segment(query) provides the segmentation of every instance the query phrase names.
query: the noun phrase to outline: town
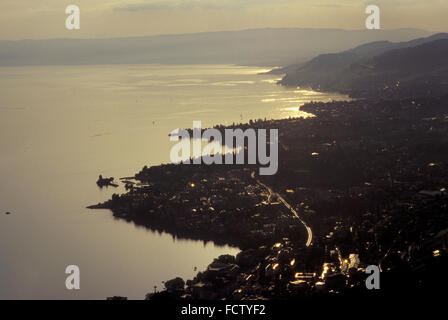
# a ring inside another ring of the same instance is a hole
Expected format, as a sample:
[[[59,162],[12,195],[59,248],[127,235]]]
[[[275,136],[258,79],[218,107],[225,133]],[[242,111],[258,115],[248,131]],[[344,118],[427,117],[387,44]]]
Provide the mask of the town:
[[[242,250],[236,257],[227,255],[216,258],[207,269],[188,282],[178,278],[165,282],[166,291],[147,294],[148,300],[166,297],[182,299],[289,299],[293,297],[374,294],[366,288],[366,267],[377,265],[381,272],[381,292],[406,294],[408,287],[429,290],[442,280],[443,266],[446,261],[448,227],[446,216],[448,201],[446,190],[447,175],[448,115],[445,107],[448,100],[446,96],[441,98],[407,99],[377,102],[367,100],[306,104],[301,110],[314,114],[314,118],[294,118],[282,120],[260,120],[236,125],[232,128],[279,129],[279,167],[276,176],[256,176],[254,165],[224,166],[189,166],[163,165],[144,169],[126,182],[127,193],[113,196],[111,200],[90,208],[110,208],[114,216],[154,230],[169,232],[175,237],[197,239],[236,246]],[[310,244],[307,228],[313,231]],[[225,130],[225,126],[217,126],[216,130]]]

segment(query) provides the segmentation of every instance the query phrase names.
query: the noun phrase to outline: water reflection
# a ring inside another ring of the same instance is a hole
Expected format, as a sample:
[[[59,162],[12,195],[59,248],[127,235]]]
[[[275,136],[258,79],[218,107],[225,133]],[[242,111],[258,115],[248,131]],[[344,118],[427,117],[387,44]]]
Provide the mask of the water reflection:
[[[0,190],[0,212],[12,212],[8,215],[0,214],[0,254],[3,258],[0,267],[0,299],[16,298],[63,299],[103,299],[108,296],[123,295],[133,298],[141,298],[156,285],[162,288],[161,281],[178,276],[187,279],[195,276],[194,267],[201,271],[219,254],[235,254],[240,250],[207,242],[181,239],[178,235],[169,235],[160,230],[150,230],[123,220],[114,220],[108,211],[89,211],[85,207],[110,198],[114,192],[122,191],[111,188],[98,189],[95,183],[99,174],[109,177],[131,177],[143,167],[169,162],[171,144],[167,136],[173,129],[190,127],[194,120],[202,120],[203,127],[262,118],[279,118],[298,115],[297,106],[297,101],[307,101],[303,94],[311,96],[313,100],[330,98],[324,94],[297,92],[280,88],[271,82],[277,77],[261,75],[262,69],[230,66],[117,66],[37,67],[0,68]],[[78,265],[81,270],[81,291],[69,293],[65,288],[65,267],[72,264]],[[288,100],[260,103],[261,99],[274,97]],[[231,83],[233,86],[216,86],[212,83]]]

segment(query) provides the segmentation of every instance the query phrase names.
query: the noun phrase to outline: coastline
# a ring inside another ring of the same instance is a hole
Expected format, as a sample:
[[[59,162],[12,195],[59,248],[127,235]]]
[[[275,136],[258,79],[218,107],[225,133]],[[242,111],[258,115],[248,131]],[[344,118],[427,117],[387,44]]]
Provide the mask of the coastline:
[[[313,232],[313,246],[306,247],[306,230],[294,219],[280,201],[276,201],[252,179],[250,166],[186,166],[164,165],[144,169],[134,177],[148,186],[140,188],[130,186],[127,194],[115,196],[103,206],[112,210],[116,217],[152,228],[160,228],[179,236],[196,237],[237,246],[243,250],[235,257],[223,256],[216,259],[207,270],[186,283],[186,288],[169,288],[163,293],[176,298],[202,299],[283,298],[321,294],[364,292],[365,267],[370,264],[380,265],[386,271],[385,282],[392,288],[402,290],[403,281],[411,275],[412,282],[422,274],[410,274],[410,268],[418,268],[425,260],[440,239],[434,236],[447,227],[441,215],[448,199],[443,186],[447,163],[443,153],[421,152],[430,133],[434,148],[446,145],[444,105],[448,97],[436,98],[385,101],[361,100],[348,102],[310,103],[301,108],[308,112],[315,114],[315,118],[254,121],[238,128],[279,128],[280,156],[279,173],[274,177],[263,177],[263,184],[269,185],[303,214],[303,219]],[[427,229],[421,230],[419,215],[429,216]],[[406,235],[409,239],[390,243],[390,237]],[[412,249],[406,257],[400,256],[404,245]],[[408,266],[391,263],[397,259],[406,259]],[[408,128],[412,128],[414,140],[408,140]],[[414,212],[411,218],[403,210],[405,206]],[[429,266],[437,269],[439,261],[430,261]],[[408,228],[420,230],[409,233],[403,233]],[[403,219],[410,219],[403,227]]]

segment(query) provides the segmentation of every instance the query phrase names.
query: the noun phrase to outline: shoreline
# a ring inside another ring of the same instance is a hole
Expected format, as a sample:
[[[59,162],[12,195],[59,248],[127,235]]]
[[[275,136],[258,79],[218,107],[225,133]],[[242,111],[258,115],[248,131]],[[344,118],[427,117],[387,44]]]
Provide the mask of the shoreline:
[[[279,127],[279,173],[274,177],[263,177],[263,182],[303,213],[303,219],[313,232],[313,245],[306,247],[306,231],[288,212],[280,201],[275,201],[251,179],[252,168],[248,166],[186,166],[164,165],[144,169],[134,177],[148,186],[139,188],[130,187],[127,194],[114,196],[106,205],[116,217],[161,228],[187,237],[193,235],[237,246],[243,250],[235,257],[222,256],[215,260],[207,270],[186,283],[187,288],[173,290],[167,287],[165,294],[178,298],[186,296],[192,299],[290,298],[299,295],[366,293],[364,283],[366,266],[370,264],[380,265],[387,271],[383,283],[397,290],[404,290],[403,282],[410,277],[412,283],[424,275],[412,270],[424,263],[429,269],[438,267],[438,261],[427,260],[440,242],[434,230],[448,227],[443,221],[442,212],[448,201],[443,184],[448,165],[445,155],[434,151],[446,144],[444,104],[448,101],[448,97],[441,98],[407,99],[388,101],[358,100],[349,102],[309,103],[301,108],[317,117],[305,119],[299,118],[253,122],[244,126],[258,128]],[[398,253],[404,251],[404,246],[413,248],[405,258],[408,266],[391,262],[403,259]],[[434,146],[422,153],[429,133]],[[424,223],[429,225],[421,230],[422,221],[414,217],[427,216]],[[408,140],[408,128],[413,128],[413,140]],[[411,218],[405,213],[410,209],[414,214]],[[418,232],[409,230],[403,233],[406,228],[417,228]],[[391,244],[390,237],[396,237],[400,238]],[[432,193],[427,190],[444,190]]]

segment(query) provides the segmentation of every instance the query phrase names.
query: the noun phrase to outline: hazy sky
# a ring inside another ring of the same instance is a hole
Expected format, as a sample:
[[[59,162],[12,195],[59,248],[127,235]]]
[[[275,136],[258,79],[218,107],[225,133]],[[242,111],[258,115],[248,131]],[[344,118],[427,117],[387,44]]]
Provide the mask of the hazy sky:
[[[5,40],[53,38],[66,37],[89,38],[134,36],[161,34],[176,34],[209,31],[232,30],[267,27],[297,27],[359,29],[364,28],[365,15],[364,11],[367,4],[377,4],[381,9],[381,25],[386,29],[414,27],[434,31],[448,31],[448,0],[442,0],[306,0],[0,0],[0,39]],[[70,4],[77,4],[81,10],[81,29],[76,31],[65,30],[65,7]]]

